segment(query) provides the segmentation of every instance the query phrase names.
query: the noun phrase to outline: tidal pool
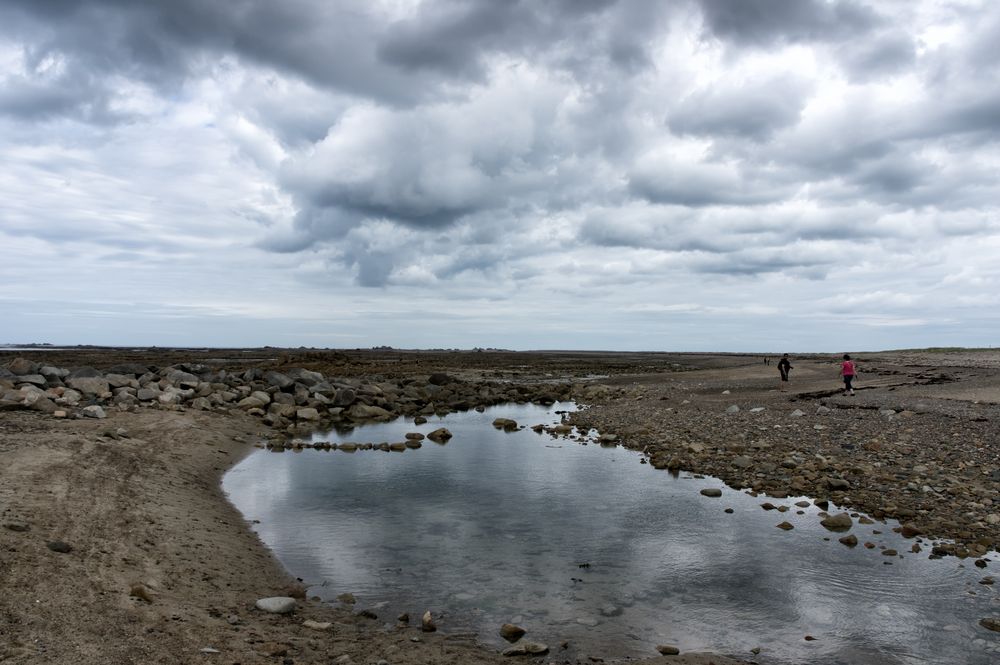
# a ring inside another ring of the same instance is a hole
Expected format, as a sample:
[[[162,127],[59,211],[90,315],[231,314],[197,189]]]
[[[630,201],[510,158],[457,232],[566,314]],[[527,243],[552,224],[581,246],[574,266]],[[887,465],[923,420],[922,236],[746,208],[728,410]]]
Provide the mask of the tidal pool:
[[[891,531],[895,523],[856,524],[850,533],[879,547],[848,549],[819,524],[818,508],[794,506],[801,497],[769,501],[791,508],[785,513],[760,509],[767,499],[728,489],[719,480],[670,474],[640,463],[641,455],[625,449],[586,445],[525,430],[502,432],[490,426],[495,417],[513,418],[523,425],[557,423],[563,406],[512,405],[453,415],[418,426],[404,420],[315,436],[315,441],[402,442],[404,433],[447,427],[455,436],[445,446],[424,440],[422,448],[404,452],[254,452],[225,475],[223,489],[287,569],[311,586],[309,593],[334,603],[340,593],[354,593],[358,609],[373,609],[387,626],[403,611],[416,619],[429,608],[445,632],[475,632],[482,642],[501,649],[500,624],[511,621],[528,629],[528,638],[551,645],[551,661],[593,656],[615,659],[656,656],[655,644],[674,643],[683,651],[708,650],[765,663],[872,664],[961,663],[975,665],[1000,662],[1000,636],[977,625],[981,617],[1000,615],[996,588],[979,583],[997,563],[982,571],[958,559],[928,560],[927,553],[909,554],[911,543]],[[704,487],[724,488],[721,499],[699,495]],[[775,526],[786,519],[796,528],[785,532]],[[883,556],[881,547],[897,549],[901,556]]]

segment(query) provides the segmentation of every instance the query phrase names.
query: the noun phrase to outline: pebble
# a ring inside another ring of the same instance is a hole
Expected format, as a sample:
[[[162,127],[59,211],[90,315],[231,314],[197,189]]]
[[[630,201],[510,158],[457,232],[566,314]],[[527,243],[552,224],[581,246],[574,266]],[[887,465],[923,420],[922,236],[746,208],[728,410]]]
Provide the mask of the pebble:
[[[794,526],[788,522],[784,521],[775,526],[780,529],[787,530],[785,531],[794,529]]]
[[[46,543],[47,548],[53,552],[62,553],[70,553],[73,549],[71,545],[63,541],[51,541]]]
[[[327,630],[332,627],[332,622],[319,622],[311,620],[305,620],[302,625],[307,628],[315,630],[323,631]]]
[[[721,497],[722,493],[721,489],[715,488],[704,488],[699,493],[707,497]]]
[[[256,608],[266,612],[278,614],[285,614],[294,611],[296,604],[295,599],[290,597],[270,597],[258,599],[255,604]]]
[[[679,655],[680,651],[678,647],[671,645],[657,645],[656,650],[662,655]]]

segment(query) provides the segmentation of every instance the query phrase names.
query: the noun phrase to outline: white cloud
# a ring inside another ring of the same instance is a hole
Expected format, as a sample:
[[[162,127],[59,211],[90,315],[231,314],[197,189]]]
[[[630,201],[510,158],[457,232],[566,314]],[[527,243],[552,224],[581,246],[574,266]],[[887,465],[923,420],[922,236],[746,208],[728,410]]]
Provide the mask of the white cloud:
[[[10,339],[102,343],[279,344],[736,349],[871,348],[988,342],[996,322],[991,294],[1000,290],[1000,224],[998,51],[993,38],[1000,12],[988,3],[805,2],[777,17],[773,3],[584,3],[499,5],[489,2],[289,3],[270,7],[153,2],[134,7],[94,0],[64,15],[41,3],[0,8],[0,147],[7,167],[0,174],[0,318]],[[147,37],[141,44],[128,37],[137,25]]]

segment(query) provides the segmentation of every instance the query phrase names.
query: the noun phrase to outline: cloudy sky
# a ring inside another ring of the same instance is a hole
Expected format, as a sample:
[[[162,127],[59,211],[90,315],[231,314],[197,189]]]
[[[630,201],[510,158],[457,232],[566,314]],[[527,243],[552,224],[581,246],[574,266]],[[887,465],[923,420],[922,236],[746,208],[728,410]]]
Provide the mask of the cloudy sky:
[[[1000,320],[1000,4],[985,0],[648,0],[339,0],[145,0],[3,0],[0,11],[0,341],[102,344],[570,348],[665,350],[864,350],[936,345],[992,346]]]

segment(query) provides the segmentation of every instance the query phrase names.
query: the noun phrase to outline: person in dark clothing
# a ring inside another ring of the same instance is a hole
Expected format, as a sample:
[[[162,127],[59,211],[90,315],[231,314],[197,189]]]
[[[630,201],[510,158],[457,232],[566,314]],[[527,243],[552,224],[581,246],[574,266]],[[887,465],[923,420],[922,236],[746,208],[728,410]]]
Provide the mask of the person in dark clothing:
[[[789,372],[793,368],[791,364],[787,353],[782,356],[777,365],[780,376],[780,382],[779,387],[781,391],[787,390],[787,384],[789,380]]]

